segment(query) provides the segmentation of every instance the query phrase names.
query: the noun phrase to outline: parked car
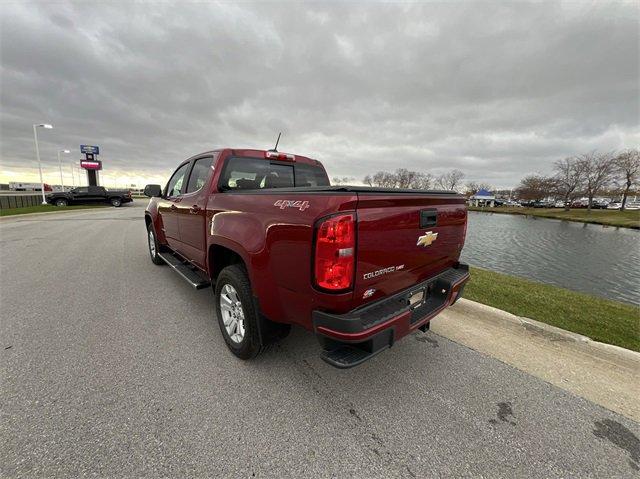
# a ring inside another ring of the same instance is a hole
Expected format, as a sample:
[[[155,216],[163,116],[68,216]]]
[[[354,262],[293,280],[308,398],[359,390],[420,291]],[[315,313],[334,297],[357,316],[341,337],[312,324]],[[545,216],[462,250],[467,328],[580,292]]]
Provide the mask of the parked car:
[[[565,206],[565,202],[563,201],[556,201],[553,205],[554,208],[564,208]]]
[[[57,192],[46,195],[46,199],[47,203],[57,206],[64,206],[78,204],[87,204],[106,203],[118,207],[125,203],[132,201],[131,192],[123,190],[107,190],[106,188],[98,186],[88,186],[84,187],[78,187],[66,192]]]
[[[625,206],[625,210],[629,210],[632,211],[636,210],[640,210],[640,202],[628,202]]]
[[[588,201],[582,200],[576,200],[571,203],[571,208],[587,208],[588,206]]]
[[[534,201],[530,206],[534,208],[552,208],[554,205],[554,203],[547,201]]]
[[[620,210],[622,205],[622,203],[620,202],[612,202],[607,205],[607,209],[612,210]]]
[[[607,209],[609,202],[605,200],[593,200],[592,203],[591,208],[594,209]]]
[[[294,323],[316,334],[322,346],[321,359],[338,368],[350,368],[385,350],[412,331],[428,329],[431,318],[460,298],[469,276],[468,267],[458,260],[466,235],[467,213],[464,197],[452,191],[410,190],[347,186],[331,186],[322,163],[306,157],[272,151],[225,149],[199,154],[181,163],[164,188],[148,184],[144,193],[151,198],[145,212],[150,257],[154,264],[168,264],[196,289],[214,285],[215,311],[223,338],[231,352],[242,359],[252,358],[271,342],[286,335]]]

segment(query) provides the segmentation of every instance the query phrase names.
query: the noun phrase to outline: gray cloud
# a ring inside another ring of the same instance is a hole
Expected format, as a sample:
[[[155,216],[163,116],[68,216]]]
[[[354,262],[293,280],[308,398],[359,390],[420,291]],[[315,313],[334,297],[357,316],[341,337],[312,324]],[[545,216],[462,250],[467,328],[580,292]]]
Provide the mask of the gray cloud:
[[[222,146],[267,148],[282,129],[281,149],[321,159],[331,175],[361,177],[376,170],[404,167],[437,173],[452,167],[462,168],[470,179],[488,181],[497,186],[512,186],[526,173],[548,171],[555,159],[596,148],[606,150],[637,146],[640,142],[638,90],[639,54],[638,8],[635,3],[466,3],[401,4],[359,3],[122,4],[5,4],[0,14],[2,131],[1,171],[10,171],[35,163],[31,123],[50,121],[56,128],[41,135],[41,151],[49,169],[58,147],[73,147],[75,156],[80,143],[99,144],[106,171],[135,176],[165,176],[181,160],[195,153]]]

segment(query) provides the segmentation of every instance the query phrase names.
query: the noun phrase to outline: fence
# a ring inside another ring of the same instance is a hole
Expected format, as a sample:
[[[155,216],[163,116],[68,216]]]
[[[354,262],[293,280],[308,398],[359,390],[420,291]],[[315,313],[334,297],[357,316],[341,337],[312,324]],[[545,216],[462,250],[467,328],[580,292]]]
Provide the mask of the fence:
[[[33,206],[37,206],[42,204],[42,195],[37,193],[32,195],[0,195],[0,210]]]

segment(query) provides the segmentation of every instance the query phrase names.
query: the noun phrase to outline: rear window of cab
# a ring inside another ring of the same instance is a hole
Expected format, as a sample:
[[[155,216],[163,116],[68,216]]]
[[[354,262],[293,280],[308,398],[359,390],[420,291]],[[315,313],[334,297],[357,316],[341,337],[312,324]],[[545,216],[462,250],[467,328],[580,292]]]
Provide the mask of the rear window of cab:
[[[325,186],[329,186],[329,180],[324,169],[320,166],[298,163],[294,163],[242,157],[232,157],[227,160],[219,182],[219,187],[222,191],[235,190],[247,190],[279,188]]]

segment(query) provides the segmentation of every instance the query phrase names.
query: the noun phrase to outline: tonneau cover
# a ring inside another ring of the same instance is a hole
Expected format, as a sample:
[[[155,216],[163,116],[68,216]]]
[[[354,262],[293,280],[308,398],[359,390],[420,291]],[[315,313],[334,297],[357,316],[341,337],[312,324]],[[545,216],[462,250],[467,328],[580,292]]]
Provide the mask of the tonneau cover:
[[[253,189],[239,189],[231,191],[234,193],[256,193],[256,192],[268,194],[291,193],[338,193],[342,192],[346,193],[367,194],[390,194],[394,195],[407,194],[444,195],[459,196],[458,192],[447,190],[430,190],[412,189],[386,188],[362,186],[355,186],[342,185],[338,186],[323,186],[301,187],[275,188]]]

